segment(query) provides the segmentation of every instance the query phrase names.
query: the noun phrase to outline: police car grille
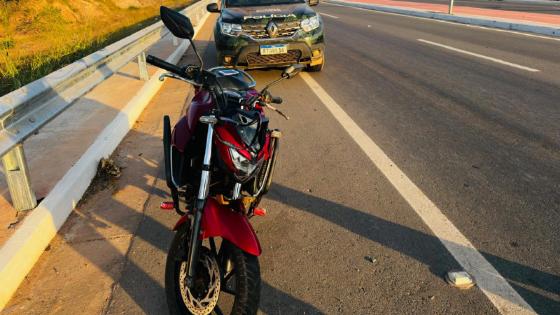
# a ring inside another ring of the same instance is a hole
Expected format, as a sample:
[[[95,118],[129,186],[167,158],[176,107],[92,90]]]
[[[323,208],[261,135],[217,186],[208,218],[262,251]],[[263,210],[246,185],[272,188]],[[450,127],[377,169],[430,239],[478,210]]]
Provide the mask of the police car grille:
[[[282,64],[297,63],[301,56],[301,51],[297,50],[290,50],[285,54],[263,55],[256,52],[254,53],[249,53],[247,56],[247,63],[249,66],[260,65],[267,65]]]
[[[242,26],[243,33],[255,39],[267,39],[271,38],[266,29],[267,24],[246,24]],[[278,38],[289,37],[293,36],[301,27],[299,21],[293,22],[280,22],[276,23],[278,30],[277,35],[273,38]]]

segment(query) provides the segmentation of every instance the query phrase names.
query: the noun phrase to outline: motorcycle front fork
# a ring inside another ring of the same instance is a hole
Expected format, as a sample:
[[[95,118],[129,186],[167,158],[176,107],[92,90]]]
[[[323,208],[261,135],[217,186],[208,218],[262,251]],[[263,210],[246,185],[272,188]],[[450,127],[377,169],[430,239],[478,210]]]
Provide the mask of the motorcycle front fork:
[[[191,217],[191,233],[188,246],[189,250],[187,264],[188,269],[186,281],[186,285],[190,288],[192,288],[195,276],[197,264],[199,257],[199,252],[202,242],[200,237],[202,217],[206,199],[208,195],[210,180],[210,166],[212,151],[212,143],[214,130],[215,118],[205,120],[201,119],[201,122],[208,124],[208,129],[205,147],[205,151],[203,160],[201,180],[197,199],[193,208],[193,214]]]

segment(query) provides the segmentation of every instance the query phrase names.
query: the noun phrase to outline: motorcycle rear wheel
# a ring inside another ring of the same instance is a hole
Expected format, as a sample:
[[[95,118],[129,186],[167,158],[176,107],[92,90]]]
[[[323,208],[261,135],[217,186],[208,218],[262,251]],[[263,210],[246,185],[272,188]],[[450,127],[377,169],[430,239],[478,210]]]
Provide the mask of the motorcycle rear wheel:
[[[216,314],[249,315],[256,314],[259,304],[261,283],[260,268],[257,257],[246,253],[224,239],[218,252],[205,247],[201,248],[201,266],[207,266],[213,263],[218,264],[220,276],[217,286],[214,280],[214,287],[204,292],[210,292],[214,289],[218,290],[218,301],[215,307],[210,303],[205,307],[193,309],[193,305],[186,296],[186,285],[182,284],[187,256],[186,247],[187,241],[190,234],[187,223],[178,230],[173,241],[167,257],[165,276],[165,286],[169,311],[171,315],[185,315]],[[199,269],[198,276],[208,278],[207,273],[213,273]],[[191,297],[198,293],[189,291]],[[215,296],[205,298],[211,301]],[[190,310],[186,303],[191,303]]]

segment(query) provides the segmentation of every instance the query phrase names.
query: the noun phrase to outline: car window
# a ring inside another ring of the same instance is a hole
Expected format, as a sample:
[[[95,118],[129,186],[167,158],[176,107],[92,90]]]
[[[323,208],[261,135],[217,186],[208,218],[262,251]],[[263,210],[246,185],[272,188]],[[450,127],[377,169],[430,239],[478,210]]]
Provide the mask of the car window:
[[[226,3],[226,7],[230,7],[251,6],[271,5],[278,4],[288,4],[301,3],[305,3],[305,0],[227,0]]]

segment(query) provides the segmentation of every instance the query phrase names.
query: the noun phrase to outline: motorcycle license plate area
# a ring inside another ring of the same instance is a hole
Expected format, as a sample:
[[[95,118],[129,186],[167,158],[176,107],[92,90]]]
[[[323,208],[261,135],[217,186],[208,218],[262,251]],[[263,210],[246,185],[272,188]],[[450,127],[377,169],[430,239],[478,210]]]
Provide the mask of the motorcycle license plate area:
[[[261,45],[260,48],[260,55],[265,55],[286,54],[287,52],[287,45],[281,44],[277,44],[273,45]]]

